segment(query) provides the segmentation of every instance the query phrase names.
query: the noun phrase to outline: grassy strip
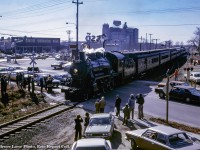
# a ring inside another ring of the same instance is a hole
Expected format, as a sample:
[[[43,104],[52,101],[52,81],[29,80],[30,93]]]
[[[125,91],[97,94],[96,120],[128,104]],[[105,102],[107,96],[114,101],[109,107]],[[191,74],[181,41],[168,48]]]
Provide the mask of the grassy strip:
[[[171,121],[168,121],[168,123],[166,123],[166,120],[159,118],[150,118],[150,120],[157,123],[162,124],[176,128],[180,130],[182,130],[197,134],[200,134],[200,128],[192,127],[186,125]]]

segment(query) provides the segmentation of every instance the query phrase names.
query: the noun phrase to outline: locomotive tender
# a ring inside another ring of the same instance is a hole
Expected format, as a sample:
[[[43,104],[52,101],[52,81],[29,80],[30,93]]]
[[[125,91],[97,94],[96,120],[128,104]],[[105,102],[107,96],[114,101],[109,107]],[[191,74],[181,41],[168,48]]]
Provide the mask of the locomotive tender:
[[[65,99],[73,101],[81,101],[95,95],[99,92],[105,92],[105,90],[111,90],[115,87],[121,84],[128,79],[131,79],[154,69],[176,59],[176,58],[181,57],[186,58],[187,54],[184,48],[179,49],[173,48],[166,49],[152,50],[146,51],[124,52],[106,52],[102,53],[98,52],[89,54],[85,54],[84,52],[80,52],[80,60],[74,60],[70,68],[70,73],[72,77],[71,83],[67,89],[63,89],[62,91],[65,92]]]

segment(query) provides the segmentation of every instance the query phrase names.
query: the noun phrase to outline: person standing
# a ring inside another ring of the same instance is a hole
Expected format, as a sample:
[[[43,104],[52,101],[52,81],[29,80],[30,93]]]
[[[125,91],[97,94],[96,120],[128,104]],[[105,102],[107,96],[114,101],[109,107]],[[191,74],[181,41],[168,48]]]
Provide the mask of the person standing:
[[[102,96],[100,101],[99,102],[100,113],[104,113],[104,111],[106,103],[105,98]]]
[[[100,110],[99,106],[100,104],[99,103],[99,99],[97,99],[95,103],[95,112],[98,113],[99,113],[99,108]]]
[[[27,79],[28,89],[29,93],[30,92],[31,82],[31,78],[29,74]]]
[[[85,113],[84,126],[84,133],[86,129],[89,124],[90,117],[88,112]]]
[[[77,141],[77,139],[81,139],[82,137],[82,127],[81,122],[82,124],[83,120],[79,114],[78,116],[77,114],[76,119],[74,119],[75,123],[75,139],[73,140]]]
[[[121,98],[118,96],[120,95],[116,95],[115,107],[116,109],[116,116],[120,116],[120,112]]]
[[[41,76],[40,81],[41,93],[43,92],[44,82],[43,76],[42,78]]]
[[[123,122],[123,126],[124,124],[127,125],[128,121],[128,120],[130,117],[130,113],[128,104],[126,104],[126,105],[123,109],[124,117]]]
[[[179,70],[177,68],[174,73],[175,79],[175,81],[178,81]]]
[[[129,99],[128,100],[129,109],[131,114],[132,119],[134,119],[134,114],[135,104],[136,98],[135,100],[134,94],[131,94]]]
[[[31,79],[32,91],[32,95],[34,93],[35,89],[34,78]]]
[[[143,119],[144,115],[143,114],[143,109],[144,99],[141,93],[137,99],[137,103],[139,104],[138,107],[138,119]]]
[[[19,73],[17,71],[16,76],[16,82],[18,89],[19,87]]]

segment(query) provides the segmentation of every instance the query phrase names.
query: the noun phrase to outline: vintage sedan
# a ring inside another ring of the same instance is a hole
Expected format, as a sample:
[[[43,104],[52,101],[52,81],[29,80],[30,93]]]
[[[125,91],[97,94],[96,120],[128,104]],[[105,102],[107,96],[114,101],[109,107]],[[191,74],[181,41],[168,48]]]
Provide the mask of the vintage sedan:
[[[10,76],[10,80],[16,81],[17,74],[25,74],[27,72],[24,70],[15,70],[11,72],[9,76]]]
[[[190,72],[189,77],[189,81],[196,82],[196,83],[200,83],[200,72]],[[184,74],[184,77],[187,78],[187,74]]]
[[[180,85],[184,85],[187,86],[188,84],[188,83],[180,81],[171,81],[170,80],[169,85],[172,87]],[[165,82],[160,82],[162,83],[159,83],[155,89],[155,92],[158,93],[162,92],[163,88],[167,85],[166,84]]]
[[[51,63],[51,67],[53,67],[55,69],[62,69],[64,64],[66,64],[66,62],[60,61],[57,62],[52,64]]]
[[[63,85],[68,85],[68,79],[71,79],[71,75],[68,73],[61,73],[59,74],[53,75],[53,78],[59,80],[62,86]]]
[[[88,139],[81,139],[73,143],[71,150],[112,150],[112,147],[110,141],[106,140],[102,138],[90,138]]]
[[[171,99],[175,99],[183,101],[188,102],[188,103],[193,101],[196,102],[200,103],[200,92],[196,89],[194,87],[188,86],[174,86],[169,93],[170,100]],[[165,97],[165,93],[163,92],[161,93],[159,93],[160,98],[164,98]]]
[[[35,76],[34,79],[35,83],[36,81],[36,85],[40,86],[40,78],[42,78],[46,77],[46,78],[50,75],[47,73],[37,73],[33,75]],[[56,79],[53,78],[52,82],[52,86],[55,87],[56,86],[57,88],[60,84],[60,81]]]
[[[94,114],[90,119],[89,124],[86,129],[84,135],[87,138],[92,138],[97,137],[101,138],[110,139],[112,137],[114,129],[114,116],[112,114],[108,113],[101,113],[97,114]]]
[[[131,145],[132,149],[140,148],[146,150],[196,150],[200,149],[200,145],[194,142],[193,141],[186,133],[180,130],[170,127],[162,125],[158,125],[160,126],[151,127],[151,128],[135,130],[126,132],[126,139],[131,142]]]

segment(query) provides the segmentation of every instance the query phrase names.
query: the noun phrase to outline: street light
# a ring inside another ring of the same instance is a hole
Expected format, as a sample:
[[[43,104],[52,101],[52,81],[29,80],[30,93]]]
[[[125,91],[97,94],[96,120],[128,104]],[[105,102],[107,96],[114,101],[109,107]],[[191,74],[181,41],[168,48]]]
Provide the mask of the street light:
[[[77,24],[73,23],[66,22],[66,24],[74,24],[76,27],[76,50],[75,59],[79,58],[78,57],[78,22]],[[73,53],[71,54],[73,55]],[[71,56],[73,57],[75,56]]]

